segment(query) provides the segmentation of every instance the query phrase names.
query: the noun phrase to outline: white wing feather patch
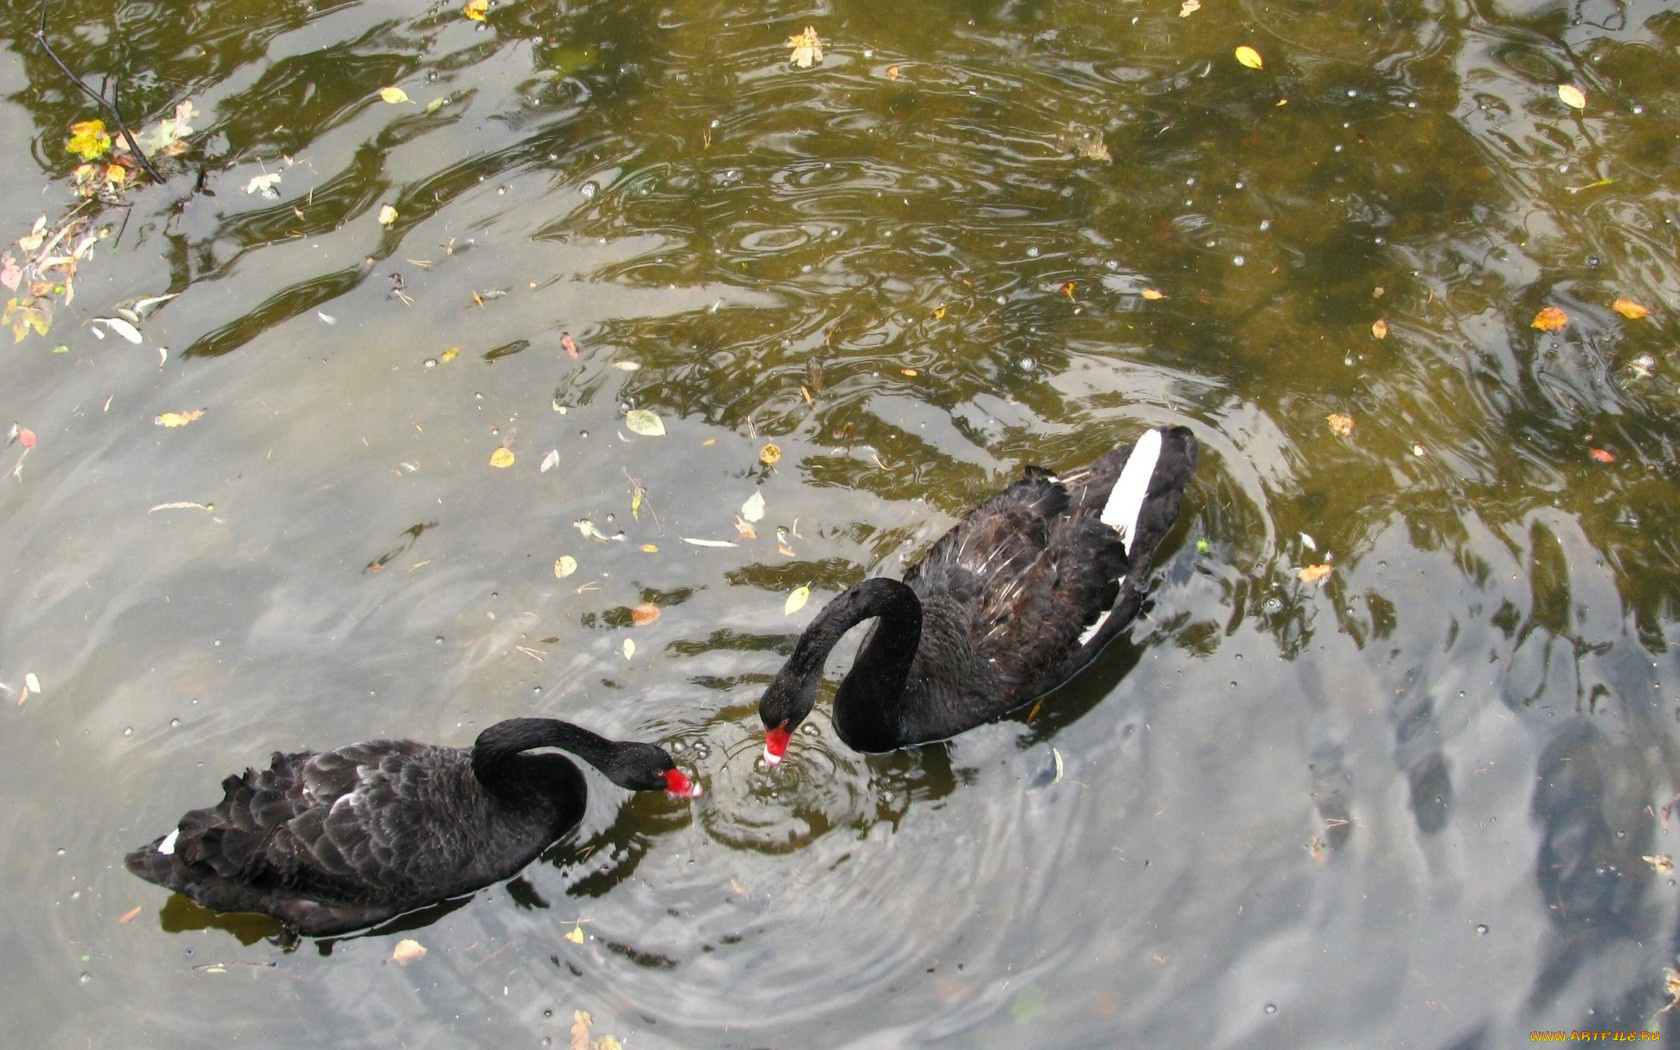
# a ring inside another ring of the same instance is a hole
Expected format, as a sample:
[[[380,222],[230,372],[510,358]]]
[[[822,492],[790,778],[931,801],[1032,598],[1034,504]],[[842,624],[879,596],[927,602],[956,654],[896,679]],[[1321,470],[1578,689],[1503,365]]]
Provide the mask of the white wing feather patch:
[[[156,847],[157,852],[164,855],[173,855],[179,834],[179,828],[177,828],[159,842]]]
[[[1110,615],[1110,610],[1104,610],[1091,625],[1084,630],[1079,637],[1078,644],[1082,646],[1088,643],[1102,627]]]
[[[1140,437],[1121,472],[1101,515],[1102,521],[1119,531],[1125,544],[1126,552],[1130,555],[1137,524],[1162,447],[1162,436],[1159,430],[1150,430]]]

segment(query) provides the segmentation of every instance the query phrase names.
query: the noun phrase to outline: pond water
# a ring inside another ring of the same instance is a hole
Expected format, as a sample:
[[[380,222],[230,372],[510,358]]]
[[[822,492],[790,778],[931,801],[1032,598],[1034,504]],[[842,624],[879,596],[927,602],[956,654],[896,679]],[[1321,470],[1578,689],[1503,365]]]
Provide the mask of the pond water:
[[[497,3],[480,22],[454,4],[53,2],[47,38],[93,86],[114,81],[137,128],[193,101],[189,151],[87,215],[100,240],[41,334],[0,350],[0,421],[32,432],[0,451],[1,1002],[17,1046],[567,1046],[578,1010],[626,1047],[1517,1046],[1537,1031],[1676,1032],[1664,971],[1677,965],[1680,756],[1680,360],[1680,17],[1664,2],[1149,2]],[[1023,465],[1074,466],[1147,427],[1181,422],[1205,448],[1146,617],[1087,675],[1039,709],[921,751],[865,758],[836,741],[824,703],[776,776],[757,766],[756,698],[817,606],[861,577],[889,574]],[[126,873],[121,857],[268,752],[397,735],[464,746],[489,722],[530,713],[667,744],[708,792],[692,805],[622,793],[596,776],[584,824],[515,879],[370,935],[279,948],[271,922],[205,913]],[[0,241],[72,212],[70,125],[99,116],[31,39],[40,8],[5,10],[3,135]],[[161,294],[132,344],[95,319]],[[809,23],[826,45],[821,63],[797,69],[784,41]],[[631,430],[631,409],[654,412],[664,436]],[[752,539],[736,523],[755,494],[764,502]],[[428,949],[405,967],[392,959],[401,937]]]

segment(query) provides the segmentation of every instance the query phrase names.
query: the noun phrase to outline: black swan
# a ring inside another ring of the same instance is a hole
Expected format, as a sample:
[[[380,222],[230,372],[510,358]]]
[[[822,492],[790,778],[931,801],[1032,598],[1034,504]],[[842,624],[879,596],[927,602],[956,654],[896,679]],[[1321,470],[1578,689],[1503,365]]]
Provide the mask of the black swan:
[[[135,875],[175,891],[212,910],[266,913],[302,935],[321,936],[350,932],[512,876],[580,821],[585,811],[586,781],[576,765],[560,754],[523,754],[536,747],[560,747],[586,760],[621,787],[695,798],[701,791],[656,744],[611,741],[569,723],[545,718],[515,718],[485,728],[470,751],[403,740],[376,740],[324,752],[274,753],[270,768],[225,778],[220,804],[186,813],[175,830],[126,856],[126,867]]]
[[[836,693],[834,723],[839,738],[857,751],[880,752],[942,740],[1017,709],[1070,679],[1131,623],[1141,607],[1154,550],[1171,528],[1198,457],[1198,443],[1186,427],[1147,431],[1135,445],[1110,450],[1087,467],[1058,476],[1036,466],[960,520],[898,581],[874,577],[853,586],[831,601],[801,634],[791,655],[760,700],[767,764],[780,762],[791,735],[815,704],[825,661],[843,634],[866,619],[878,617]]]

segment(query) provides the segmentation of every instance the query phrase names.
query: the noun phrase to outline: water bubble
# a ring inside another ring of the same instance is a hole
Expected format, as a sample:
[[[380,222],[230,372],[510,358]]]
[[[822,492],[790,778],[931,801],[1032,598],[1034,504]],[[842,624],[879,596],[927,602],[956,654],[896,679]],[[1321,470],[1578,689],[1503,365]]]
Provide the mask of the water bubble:
[[[1240,267],[1245,265],[1246,260],[1244,255],[1239,254],[1232,257],[1232,261],[1235,266]]]
[[[91,982],[91,974],[87,972],[84,972],[79,975],[79,983],[85,985]]]
[[[1272,1003],[1266,1003],[1264,1009],[1266,1014],[1275,1014],[1277,1011],[1277,1005]]]
[[[1271,227],[1271,220],[1267,219],[1262,219],[1259,225],[1259,229],[1263,232],[1268,231]]]
[[[443,635],[439,635],[434,638],[434,645],[440,645],[444,644],[445,639]]]
[[[549,1019],[553,1017],[553,1009],[544,1009],[542,1015],[545,1019]]]
[[[1038,248],[1036,246],[1027,248],[1027,258],[1037,258],[1040,253]]]
[[[1489,927],[1485,924],[1478,924],[1476,927],[1476,931],[1478,935],[1486,935],[1489,931]]]
[[[1034,357],[1030,356],[1023,356],[1018,362],[1018,367],[1021,371],[1030,373],[1036,369],[1036,361]]]
[[[579,192],[586,200],[594,199],[599,190],[598,186],[593,180],[585,183],[581,186]]]
[[[172,728],[180,726],[181,722],[180,718],[171,718],[168,725]]]
[[[428,358],[423,363],[423,368],[435,368],[438,363],[436,359]]]
[[[133,734],[133,727],[124,727],[122,734],[125,737],[131,737]]]
[[[1274,596],[1266,599],[1262,604],[1262,609],[1268,614],[1274,615],[1282,611],[1284,607],[1284,603],[1281,598]]]
[[[67,852],[65,848],[61,847],[56,850],[56,855],[61,857],[65,856]]]

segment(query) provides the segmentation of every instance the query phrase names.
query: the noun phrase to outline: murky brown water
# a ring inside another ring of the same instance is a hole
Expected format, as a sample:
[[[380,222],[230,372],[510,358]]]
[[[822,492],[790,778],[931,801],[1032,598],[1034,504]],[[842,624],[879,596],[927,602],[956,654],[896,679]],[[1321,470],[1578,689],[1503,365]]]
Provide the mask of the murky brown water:
[[[54,4],[51,37],[88,79],[121,73],[125,109],[157,116],[189,96],[202,114],[168,185],[131,189],[49,333],[0,350],[0,423],[30,427],[39,445],[0,451],[0,826],[1,1004],[18,1046],[569,1046],[575,1009],[630,1047],[1517,1046],[1537,1031],[1666,1029],[1664,974],[1680,949],[1680,888],[1646,858],[1678,852],[1677,786],[1680,346],[1680,18],[1663,4],[1212,3],[1187,16],[1162,3],[499,4],[479,26],[450,4]],[[815,602],[912,554],[1024,463],[1075,464],[1150,424],[1189,424],[1208,449],[1146,622],[1036,718],[981,728],[946,748],[864,759],[833,740],[823,707],[778,778],[754,769],[757,696],[810,612],[783,616],[786,594],[808,584]],[[709,789],[692,811],[596,781],[584,827],[515,880],[393,932],[282,953],[257,921],[215,919],[126,874],[120,857],[268,751],[398,734],[464,746],[489,721],[532,712],[668,742]],[[0,195],[0,241],[69,211],[69,124],[95,116],[28,39],[39,8],[8,8],[0,127],[10,143]],[[168,293],[133,346],[89,323],[134,298]],[[792,69],[782,40],[812,23],[829,46],[820,66]],[[737,540],[735,516],[759,492],[758,539],[705,549],[683,539]],[[655,411],[666,436],[632,434],[627,409]],[[407,968],[390,961],[399,935],[429,949]],[[1546,305],[1570,317],[1557,333],[1529,327]],[[627,610],[647,601],[663,615],[633,628]]]

